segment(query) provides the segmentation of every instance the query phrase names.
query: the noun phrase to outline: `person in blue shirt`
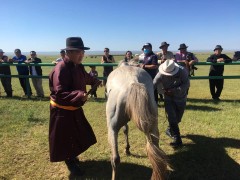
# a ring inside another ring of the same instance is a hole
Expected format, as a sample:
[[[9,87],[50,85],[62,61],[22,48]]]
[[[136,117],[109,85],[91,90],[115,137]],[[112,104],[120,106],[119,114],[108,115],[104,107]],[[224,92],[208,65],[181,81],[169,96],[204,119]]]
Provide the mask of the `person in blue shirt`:
[[[31,96],[32,94],[31,88],[28,80],[26,79],[28,78],[19,78],[20,83],[23,90],[26,96]],[[20,63],[25,63],[26,59],[27,60],[26,56],[21,54],[21,50],[19,49],[15,49],[14,51],[15,55],[12,59],[11,61],[15,63],[22,64]],[[18,73],[18,75],[29,75],[29,71],[28,66],[16,66]],[[29,92],[27,92],[27,89],[29,89]]]

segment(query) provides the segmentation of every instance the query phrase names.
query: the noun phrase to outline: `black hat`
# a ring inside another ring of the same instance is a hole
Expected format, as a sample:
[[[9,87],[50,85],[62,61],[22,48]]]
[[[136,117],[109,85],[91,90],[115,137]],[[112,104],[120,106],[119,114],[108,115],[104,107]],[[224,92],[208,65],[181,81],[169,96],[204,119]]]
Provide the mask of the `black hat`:
[[[152,50],[152,46],[151,43],[145,43],[142,48],[143,51],[144,47],[150,47]]]
[[[65,53],[65,50],[61,50],[60,53]]]
[[[222,45],[216,45],[215,50],[214,48],[214,52],[216,49],[221,49],[222,50],[224,49],[220,46]]]
[[[21,53],[21,50],[20,49],[16,49],[15,48],[14,53]]]
[[[84,44],[81,38],[79,37],[70,37],[66,39],[66,48],[61,50],[79,50],[79,49],[83,50],[87,50],[91,49],[88,47],[84,47]]]
[[[36,54],[36,52],[34,51],[30,51],[30,54]]]
[[[180,44],[180,46],[178,50],[183,49],[185,49],[189,47],[187,46],[183,43],[184,44]]]
[[[170,45],[166,42],[162,42],[159,48],[161,49],[163,46],[168,46]]]

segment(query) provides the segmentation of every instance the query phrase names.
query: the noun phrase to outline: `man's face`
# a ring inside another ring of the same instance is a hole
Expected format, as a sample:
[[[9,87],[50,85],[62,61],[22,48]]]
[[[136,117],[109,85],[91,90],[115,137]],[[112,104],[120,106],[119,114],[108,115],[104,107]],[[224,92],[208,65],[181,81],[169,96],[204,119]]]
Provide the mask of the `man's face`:
[[[21,52],[17,51],[16,53],[15,51],[15,55],[18,57],[22,56],[21,55]]]
[[[68,50],[67,53],[67,55],[71,61],[75,64],[77,64],[81,63],[84,56],[85,51],[83,50]]]
[[[165,45],[161,47],[162,51],[165,52],[168,50],[168,47],[169,46]]]
[[[32,53],[30,54],[31,58],[35,58],[36,57],[36,53]]]
[[[65,52],[61,52],[63,53],[60,53],[61,57],[63,57],[64,59],[65,55]]]
[[[221,49],[217,49],[213,52],[217,55],[220,55],[222,51]]]
[[[185,48],[181,49],[180,48],[180,53],[186,53],[187,51],[187,49]]]

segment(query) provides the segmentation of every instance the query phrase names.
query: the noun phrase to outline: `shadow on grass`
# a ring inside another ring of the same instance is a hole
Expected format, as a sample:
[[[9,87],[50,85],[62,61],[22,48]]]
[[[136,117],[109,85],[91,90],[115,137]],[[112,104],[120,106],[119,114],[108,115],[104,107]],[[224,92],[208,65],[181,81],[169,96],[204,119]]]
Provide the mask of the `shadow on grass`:
[[[231,100],[226,100],[222,99],[219,101],[218,101],[211,99],[203,99],[191,98],[187,98],[187,102],[200,103],[209,103],[218,104],[222,102],[236,103],[240,103],[240,102],[239,98],[238,100],[233,100],[235,99]]]
[[[88,98],[88,102],[92,102],[105,103],[107,100],[108,99],[102,98]]]
[[[28,122],[30,122],[36,124],[42,124],[46,122],[46,119],[42,118],[35,118],[30,116],[29,118],[28,116],[28,120],[27,118]]]
[[[214,179],[223,180],[239,180],[240,176],[240,166],[239,162],[235,162],[226,152],[225,148],[233,148],[240,149],[240,140],[228,138],[212,138],[204,136],[198,135],[188,135],[182,138],[192,139],[193,143],[184,145],[181,149],[176,150],[175,154],[170,156],[171,163],[175,171],[171,173],[170,178],[175,180],[183,179],[206,180],[216,180]]]
[[[204,106],[192,105],[188,105],[187,104],[186,109],[191,110],[206,111],[219,111],[222,109],[213,107],[208,106]]]
[[[98,179],[111,179],[112,171],[111,162],[109,161],[84,161],[86,162],[81,162],[81,166],[82,168],[85,172],[84,176],[80,177],[69,175],[69,179],[73,180]],[[151,178],[152,170],[151,168],[135,164],[121,162],[119,166],[118,173],[118,179],[133,179],[144,180],[149,179]]]
[[[1,97],[2,99],[6,99],[10,100],[11,99],[25,101],[49,101],[50,99],[50,98],[46,96],[46,97],[41,98],[34,96],[29,97],[31,98],[26,97],[14,96],[12,97]]]

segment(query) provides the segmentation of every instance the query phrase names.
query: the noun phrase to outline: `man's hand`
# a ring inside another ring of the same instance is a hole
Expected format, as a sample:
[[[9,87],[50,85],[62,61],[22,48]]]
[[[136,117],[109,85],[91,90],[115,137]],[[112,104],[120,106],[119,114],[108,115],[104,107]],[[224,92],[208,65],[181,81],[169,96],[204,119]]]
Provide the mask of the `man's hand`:
[[[82,100],[84,102],[86,102],[88,98],[88,97],[87,93],[84,93]]]
[[[224,62],[224,58],[219,58],[218,60],[217,58],[217,62]]]
[[[140,68],[143,68],[141,69],[145,68],[145,64],[140,64]]]

